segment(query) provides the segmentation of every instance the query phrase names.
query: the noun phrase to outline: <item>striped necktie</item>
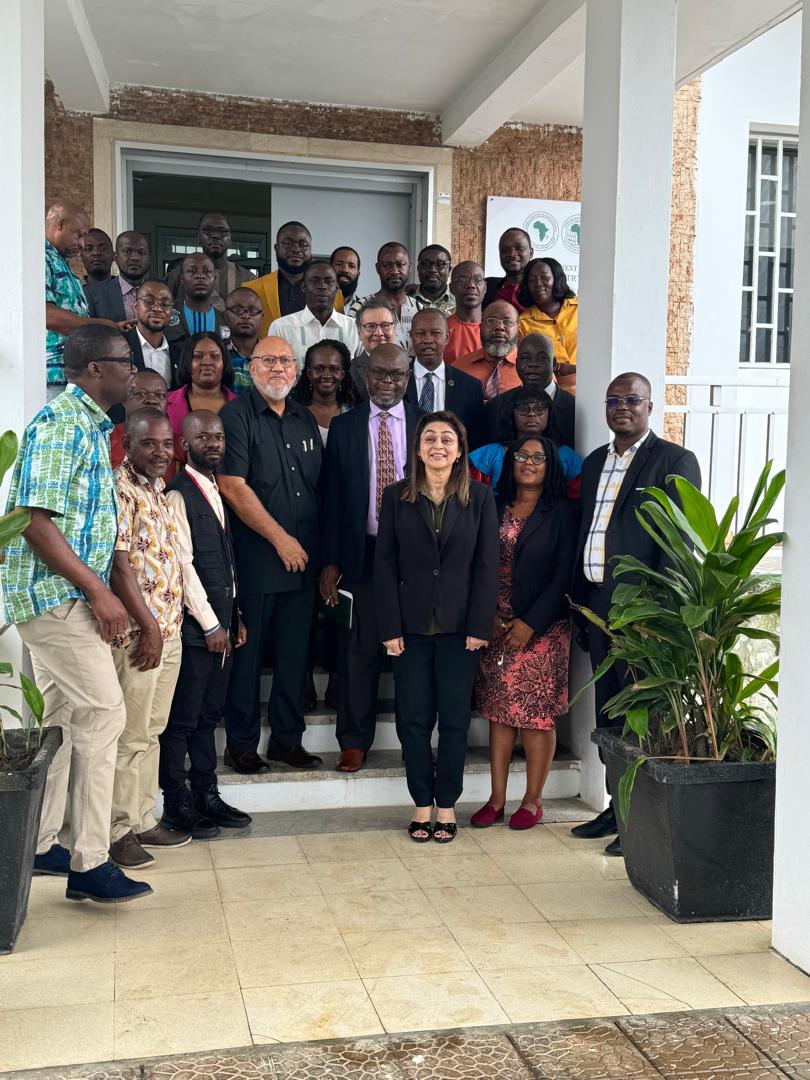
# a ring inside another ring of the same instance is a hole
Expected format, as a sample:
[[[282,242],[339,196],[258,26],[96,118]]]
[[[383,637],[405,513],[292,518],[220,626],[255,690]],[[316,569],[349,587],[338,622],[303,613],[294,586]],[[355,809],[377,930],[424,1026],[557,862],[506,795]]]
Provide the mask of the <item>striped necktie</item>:
[[[430,413],[434,411],[435,405],[434,385],[433,382],[434,377],[432,373],[428,372],[425,377],[419,400],[419,407],[422,412]]]

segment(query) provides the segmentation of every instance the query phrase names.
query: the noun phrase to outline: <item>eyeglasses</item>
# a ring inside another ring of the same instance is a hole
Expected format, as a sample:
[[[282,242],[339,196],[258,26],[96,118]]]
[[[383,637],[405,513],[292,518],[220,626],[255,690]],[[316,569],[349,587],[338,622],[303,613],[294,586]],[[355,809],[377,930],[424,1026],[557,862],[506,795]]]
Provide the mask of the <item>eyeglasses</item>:
[[[517,320],[511,317],[504,317],[504,318],[489,316],[483,320],[485,326],[492,329],[502,326],[506,328],[517,326]]]
[[[630,408],[636,408],[650,398],[632,394],[622,397],[610,396],[605,399],[606,408],[610,410],[615,410],[621,405],[625,405]]]
[[[476,275],[472,276],[466,275],[456,275],[453,279],[453,283],[458,286],[463,287],[473,284],[479,287],[485,283],[485,278],[481,275]]]
[[[392,330],[394,326],[394,321],[389,321],[385,322],[361,323],[361,329],[368,333],[372,333],[376,331],[388,332]]]
[[[228,228],[223,228],[204,226],[199,229],[200,233],[210,238],[216,237],[221,238],[229,237],[232,231]]]
[[[286,250],[299,249],[303,251],[307,251],[311,249],[311,243],[306,240],[283,239],[278,241],[277,242],[279,247],[283,248]]]
[[[450,269],[450,263],[446,259],[434,260],[423,259],[418,261],[418,267],[425,270],[433,269],[440,271],[446,271]]]
[[[130,371],[137,370],[137,366],[134,361],[132,352],[128,357],[103,357],[95,358],[90,362],[97,363],[101,363],[108,362],[113,363],[126,364]]]
[[[149,296],[140,296],[136,298],[136,302],[143,304],[148,309],[157,308],[164,311],[172,311],[173,303],[172,299],[166,300],[162,300]]]
[[[296,365],[296,361],[294,357],[259,356],[253,356],[251,361],[264,368],[270,370],[279,365],[285,368]]]
[[[257,307],[245,307],[241,305],[235,305],[231,306],[226,306],[225,310],[237,316],[257,317],[263,315],[263,310]]]
[[[521,416],[540,415],[548,411],[548,405],[541,403],[523,403],[515,406],[514,411]]]
[[[539,466],[546,463],[547,459],[545,455],[538,452],[529,454],[523,451],[516,451],[514,455],[514,460],[519,463],[523,464],[530,462],[535,465]]]
[[[369,375],[378,382],[383,382],[388,380],[394,382],[402,382],[407,380],[411,371],[392,371],[375,367],[367,369]]]

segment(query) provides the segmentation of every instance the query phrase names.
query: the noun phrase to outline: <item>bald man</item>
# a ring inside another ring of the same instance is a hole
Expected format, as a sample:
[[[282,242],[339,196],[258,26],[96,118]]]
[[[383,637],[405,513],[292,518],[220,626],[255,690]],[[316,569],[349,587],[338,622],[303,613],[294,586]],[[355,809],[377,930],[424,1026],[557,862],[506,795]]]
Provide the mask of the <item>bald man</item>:
[[[129,230],[118,235],[115,245],[114,260],[119,274],[105,281],[86,285],[85,291],[91,316],[135,323],[137,316],[135,305],[136,293],[149,271],[151,257],[149,240],[141,233]]]
[[[48,395],[49,401],[63,389],[66,382],[63,360],[64,345],[68,334],[82,326],[97,321],[124,331],[128,323],[114,320],[92,318],[80,278],[74,274],[69,264],[70,260],[81,253],[90,225],[89,217],[81,207],[67,200],[58,200],[47,208],[45,224],[45,288],[46,364]]]
[[[257,342],[248,368],[254,385],[225,406],[220,414],[226,436],[226,448],[218,480],[219,490],[229,506],[243,618],[248,631],[247,643],[235,653],[226,709],[226,763],[244,774],[259,772],[267,767],[258,753],[261,722],[259,693],[261,672],[267,651],[271,654],[274,674],[267,715],[271,733],[265,756],[294,768],[311,769],[322,761],[302,747],[305,724],[301,706],[319,555],[318,486],[323,446],[315,418],[307,408],[288,397],[300,374],[292,346],[280,337],[265,337]]]

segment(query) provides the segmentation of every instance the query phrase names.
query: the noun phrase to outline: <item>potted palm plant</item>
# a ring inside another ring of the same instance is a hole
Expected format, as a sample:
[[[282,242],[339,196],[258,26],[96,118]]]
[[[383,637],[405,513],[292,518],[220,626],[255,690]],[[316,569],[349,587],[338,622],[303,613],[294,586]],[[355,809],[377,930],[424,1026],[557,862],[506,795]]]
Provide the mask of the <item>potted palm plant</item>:
[[[595,730],[591,738],[600,746],[617,808],[617,822],[628,875],[634,886],[675,921],[767,919],[771,911],[775,779],[778,622],[781,594],[780,575],[756,572],[765,557],[783,538],[769,515],[784,485],[784,470],[771,477],[771,461],[764,468],[737,532],[730,534],[740,503],[735,496],[719,522],[710,501],[683,477],[669,477],[677,497],[651,486],[636,514],[639,522],[666,554],[667,570],[655,572],[632,557],[617,557],[615,574],[626,579],[616,589],[606,623],[587,608],[574,607],[611,637],[610,653],[586,686],[598,680],[615,663],[627,665],[628,682],[605,706],[618,727]],[[767,653],[744,666],[741,657],[746,640]]]
[[[19,682],[14,682],[13,665],[3,660],[0,664],[0,783],[0,954],[11,952],[27,911],[38,831],[48,767],[62,740],[61,728],[44,728],[44,701],[35,684],[23,672],[19,673]],[[16,509],[0,517],[0,556],[11,540],[27,527],[30,518],[27,510]],[[0,438],[0,483],[16,458],[18,442],[13,432],[7,431]],[[10,729],[3,721],[9,716],[16,726]]]

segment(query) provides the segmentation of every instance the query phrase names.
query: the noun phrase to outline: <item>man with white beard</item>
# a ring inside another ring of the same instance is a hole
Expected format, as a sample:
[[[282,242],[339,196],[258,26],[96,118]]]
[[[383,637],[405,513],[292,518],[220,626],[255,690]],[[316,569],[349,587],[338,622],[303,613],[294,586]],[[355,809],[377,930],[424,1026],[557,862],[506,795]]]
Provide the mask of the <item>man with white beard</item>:
[[[242,773],[256,773],[268,768],[258,752],[260,733],[260,678],[265,656],[269,651],[273,668],[272,690],[268,706],[269,739],[265,757],[302,770],[320,766],[322,760],[302,747],[305,725],[301,702],[319,561],[318,485],[323,447],[316,420],[308,408],[287,397],[300,375],[293,349],[282,337],[265,337],[256,343],[249,366],[254,386],[224,407],[220,415],[225,430],[226,448],[218,481],[220,492],[230,509],[242,619],[248,631],[246,644],[235,652],[225,712],[227,740],[225,763]]]
[[[495,301],[483,309],[480,332],[482,348],[475,352],[461,357],[453,365],[454,369],[474,376],[480,380],[485,401],[489,401],[506,391],[519,387],[522,383],[516,369],[518,334],[518,313],[514,306],[505,301]]]

